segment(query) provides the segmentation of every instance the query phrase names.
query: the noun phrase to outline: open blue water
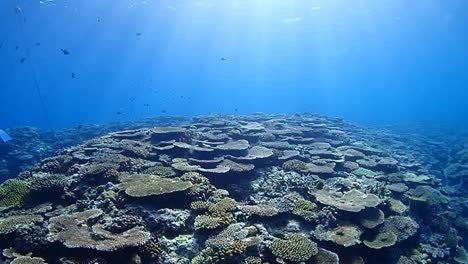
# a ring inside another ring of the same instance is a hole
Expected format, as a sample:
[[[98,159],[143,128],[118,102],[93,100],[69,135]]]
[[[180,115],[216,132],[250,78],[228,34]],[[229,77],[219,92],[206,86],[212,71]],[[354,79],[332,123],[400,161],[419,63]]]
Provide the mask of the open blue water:
[[[0,127],[26,126],[49,127],[41,103],[38,87],[52,127],[59,128],[85,124],[137,119],[159,115],[191,115],[211,113],[293,112],[311,112],[342,117],[349,121],[374,124],[433,123],[465,124],[468,118],[467,98],[468,68],[468,2],[463,0],[441,1],[365,0],[353,1],[277,0],[199,1],[60,0],[26,1],[1,0],[0,5],[0,90]],[[69,55],[64,55],[61,49],[69,50]],[[17,6],[21,8],[21,13],[14,12]]]

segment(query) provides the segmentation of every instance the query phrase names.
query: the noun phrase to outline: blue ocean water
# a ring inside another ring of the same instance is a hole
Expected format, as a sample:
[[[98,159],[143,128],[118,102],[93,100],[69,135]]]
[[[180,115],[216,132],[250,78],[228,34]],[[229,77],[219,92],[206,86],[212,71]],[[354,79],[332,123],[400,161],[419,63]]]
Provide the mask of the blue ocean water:
[[[465,124],[468,118],[467,98],[468,68],[468,2],[463,0],[443,1],[439,0],[417,1],[390,0],[330,1],[301,0],[287,1],[260,0],[216,1],[200,0],[194,1],[64,0],[22,1],[4,0],[0,2],[0,84],[1,90],[0,127],[29,126],[48,128],[47,115],[53,129],[83,124],[130,120],[160,115],[192,115],[212,113],[250,113],[255,112],[280,113],[311,112],[342,117],[346,120],[373,124],[433,123]],[[60,49],[66,49],[70,54],[66,55]],[[42,110],[41,100],[47,113]]]

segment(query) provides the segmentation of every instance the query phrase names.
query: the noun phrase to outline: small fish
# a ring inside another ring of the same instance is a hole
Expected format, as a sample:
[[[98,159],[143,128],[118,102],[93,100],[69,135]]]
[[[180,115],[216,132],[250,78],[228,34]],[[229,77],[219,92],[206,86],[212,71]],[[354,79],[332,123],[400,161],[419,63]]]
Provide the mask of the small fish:
[[[84,126],[82,125],[80,125],[76,128],[79,130]]]
[[[15,46],[15,50],[19,50],[19,46]]]
[[[27,21],[26,16],[23,20],[25,24]]]
[[[162,113],[167,113],[167,111],[165,110],[161,110]]]
[[[76,79],[76,77],[75,73],[72,73],[71,76],[73,79]]]
[[[135,34],[137,35],[135,36],[139,36],[138,37],[142,35],[143,34],[139,32]]]
[[[24,57],[20,59],[20,63],[24,63],[26,61],[26,57]]]
[[[36,46],[40,46],[42,44],[40,42],[36,42],[35,45]]]
[[[135,101],[136,98],[134,97],[130,97],[130,99],[128,99],[132,102]]]
[[[149,107],[149,104],[145,103],[147,104],[144,104],[145,107]]]
[[[234,111],[237,112],[238,112],[238,108],[235,108]]]
[[[14,9],[14,11],[18,16],[22,11],[22,10],[20,6],[16,6]]]
[[[123,113],[119,111],[120,112],[116,112],[116,115],[121,115]]]
[[[227,59],[223,57],[219,60],[224,61],[228,60]]]
[[[102,22],[101,21],[100,17],[98,17],[97,20],[98,23]]]
[[[182,95],[179,97],[182,99],[185,97]]]
[[[66,49],[62,48],[60,49],[64,55],[68,55],[71,53]]]

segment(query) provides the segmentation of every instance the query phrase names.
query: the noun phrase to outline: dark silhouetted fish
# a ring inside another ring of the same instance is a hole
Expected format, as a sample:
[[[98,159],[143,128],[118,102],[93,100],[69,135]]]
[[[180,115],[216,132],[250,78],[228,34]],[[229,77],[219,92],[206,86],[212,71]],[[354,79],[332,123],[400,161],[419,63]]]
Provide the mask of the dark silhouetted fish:
[[[64,55],[68,55],[71,53],[66,49],[61,48],[60,50],[61,50]]]
[[[102,22],[101,21],[100,17],[98,17],[97,20],[98,23]]]
[[[20,63],[24,63],[26,61],[26,57],[24,57],[20,59]]]
[[[42,44],[40,42],[36,42],[35,45],[36,46],[40,46]]]
[[[223,57],[219,60],[224,61],[228,60],[227,59]]]
[[[82,125],[80,125],[76,128],[79,130],[84,126]]]
[[[165,110],[161,110],[162,113],[167,113],[167,111]]]
[[[136,33],[136,36],[141,36],[143,34],[141,33]]]
[[[116,115],[121,115],[123,113],[119,111],[120,112],[116,112]]]
[[[15,46],[15,50],[19,50],[19,46]]]
[[[144,104],[145,107],[149,107],[149,104]]]
[[[22,10],[20,6],[16,6],[14,9],[14,11],[18,16],[22,11]]]
[[[71,76],[74,80],[76,77],[75,73],[72,73]]]

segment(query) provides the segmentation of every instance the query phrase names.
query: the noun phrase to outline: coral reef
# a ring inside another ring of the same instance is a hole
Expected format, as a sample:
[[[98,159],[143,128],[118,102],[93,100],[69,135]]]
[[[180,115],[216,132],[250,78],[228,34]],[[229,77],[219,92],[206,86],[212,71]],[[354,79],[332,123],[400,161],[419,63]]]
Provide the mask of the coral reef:
[[[419,264],[432,263],[443,264],[466,263],[468,204],[467,198],[468,135],[441,140],[441,135],[429,135],[394,133],[389,128],[373,129],[358,127],[339,119],[309,114],[284,115],[254,114],[243,116],[203,116],[186,119],[159,119],[109,126],[83,127],[82,131],[57,131],[53,137],[31,128],[18,129],[10,133],[20,139],[34,143],[37,147],[14,141],[0,145],[0,175],[19,176],[0,185],[0,246],[5,249],[3,261],[7,263],[202,263],[206,264],[257,263],[345,263]]]

